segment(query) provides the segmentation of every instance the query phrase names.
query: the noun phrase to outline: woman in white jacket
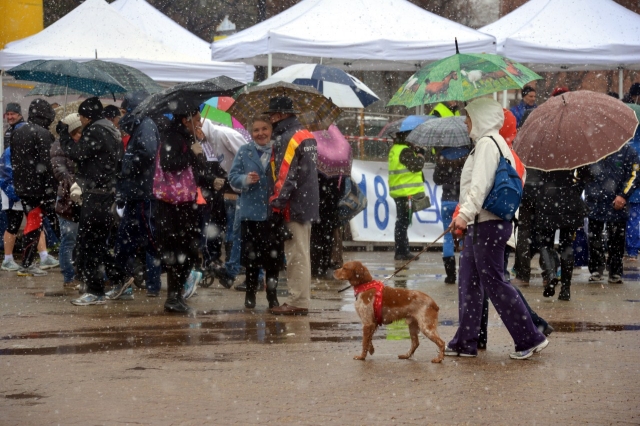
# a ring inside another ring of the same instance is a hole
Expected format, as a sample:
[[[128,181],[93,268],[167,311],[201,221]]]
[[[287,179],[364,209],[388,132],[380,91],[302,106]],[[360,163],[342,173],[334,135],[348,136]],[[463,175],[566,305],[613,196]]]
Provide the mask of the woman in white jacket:
[[[501,106],[495,100],[480,98],[467,105],[467,124],[470,136],[475,141],[475,148],[469,156],[462,170],[460,190],[460,214],[451,222],[455,229],[467,231],[460,260],[459,277],[459,328],[445,350],[445,356],[476,356],[482,311],[483,297],[486,292],[515,342],[515,352],[509,355],[514,359],[525,359],[545,348],[549,342],[533,323],[531,317],[518,293],[504,278],[503,267],[505,246],[512,232],[512,224],[481,208],[485,199],[492,189],[501,152],[511,164],[515,164],[508,145],[499,133],[504,121],[504,114]]]

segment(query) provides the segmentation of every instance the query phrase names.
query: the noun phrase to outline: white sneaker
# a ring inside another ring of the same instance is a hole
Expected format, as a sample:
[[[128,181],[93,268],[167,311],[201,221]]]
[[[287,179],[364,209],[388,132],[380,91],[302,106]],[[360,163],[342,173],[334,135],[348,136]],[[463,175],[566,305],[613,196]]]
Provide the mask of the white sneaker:
[[[54,268],[59,266],[59,261],[51,255],[47,255],[47,257],[43,260],[41,260],[39,265],[40,269],[44,270]]]
[[[46,273],[48,272],[41,270],[35,263],[28,267],[29,268],[20,267],[16,274],[19,276],[31,276],[36,277],[45,276],[49,273]]]
[[[111,300],[134,300],[133,288],[130,287],[121,292],[119,287],[115,287],[105,294],[106,299]],[[120,294],[117,297],[116,294]]]
[[[620,275],[615,275],[615,274],[609,276],[608,283],[613,284],[621,284],[623,283],[622,278]]]
[[[534,353],[539,353],[548,346],[550,340],[546,339],[543,342],[536,346],[527,350],[522,351],[514,352],[509,355],[511,359],[522,360],[530,358]]]
[[[202,272],[196,270],[192,270],[184,286],[183,293],[183,298],[188,299],[194,295],[197,287],[201,280],[203,275]]]
[[[2,264],[1,269],[7,271],[16,271],[20,269],[20,265],[19,265],[12,259],[5,259]]]
[[[593,272],[589,278],[590,283],[591,282],[602,281],[603,279],[603,275],[598,272]]]
[[[71,303],[78,306],[101,305],[105,304],[106,302],[105,296],[98,296],[88,293],[84,293],[80,298],[71,300]]]

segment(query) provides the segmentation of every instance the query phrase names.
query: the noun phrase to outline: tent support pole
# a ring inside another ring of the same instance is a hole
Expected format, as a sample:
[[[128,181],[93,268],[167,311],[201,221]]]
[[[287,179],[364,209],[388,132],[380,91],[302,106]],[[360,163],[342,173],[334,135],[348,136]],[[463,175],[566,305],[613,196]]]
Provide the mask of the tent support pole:
[[[506,109],[508,105],[508,92],[507,90],[503,90],[503,108],[505,108]]]
[[[618,89],[619,99],[623,99],[624,93],[624,82],[623,67],[618,67],[619,74],[618,77]]]
[[[4,70],[0,68],[0,111],[4,111],[4,107],[3,88],[3,82]],[[0,132],[0,153],[4,153],[4,132]]]
[[[272,73],[272,54],[270,53],[268,53],[268,57],[267,72],[267,76],[268,78],[271,77]]]
[[[493,97],[494,101],[497,101],[498,99],[497,92],[493,92]]]
[[[361,110],[360,108],[360,136],[358,144],[358,150],[361,155],[361,159],[364,152],[364,146],[365,118],[365,111],[363,107]]]

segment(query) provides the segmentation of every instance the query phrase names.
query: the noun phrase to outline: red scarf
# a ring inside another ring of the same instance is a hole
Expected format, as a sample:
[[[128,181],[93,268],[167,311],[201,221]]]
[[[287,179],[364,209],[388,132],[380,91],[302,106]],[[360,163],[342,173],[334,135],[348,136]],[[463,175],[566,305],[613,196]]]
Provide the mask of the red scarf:
[[[383,292],[384,284],[379,281],[370,281],[370,282],[357,285],[353,287],[356,298],[361,293],[371,289],[375,289],[374,306],[374,312],[376,320],[378,326],[382,325],[382,310]]]

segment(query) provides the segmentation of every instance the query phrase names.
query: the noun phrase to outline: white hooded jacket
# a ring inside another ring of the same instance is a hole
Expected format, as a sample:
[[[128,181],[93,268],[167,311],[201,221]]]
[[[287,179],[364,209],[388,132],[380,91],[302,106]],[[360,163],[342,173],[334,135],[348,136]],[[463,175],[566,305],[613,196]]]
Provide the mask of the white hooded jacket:
[[[502,219],[483,209],[482,206],[487,196],[493,187],[500,156],[499,151],[490,136],[496,141],[503,155],[511,164],[515,164],[513,156],[506,142],[499,133],[504,121],[503,109],[499,103],[489,98],[480,98],[468,104],[466,110],[472,122],[472,128],[470,136],[474,141],[475,147],[466,161],[461,174],[460,191],[460,209],[459,216],[468,224],[472,224],[478,214],[478,222]]]

